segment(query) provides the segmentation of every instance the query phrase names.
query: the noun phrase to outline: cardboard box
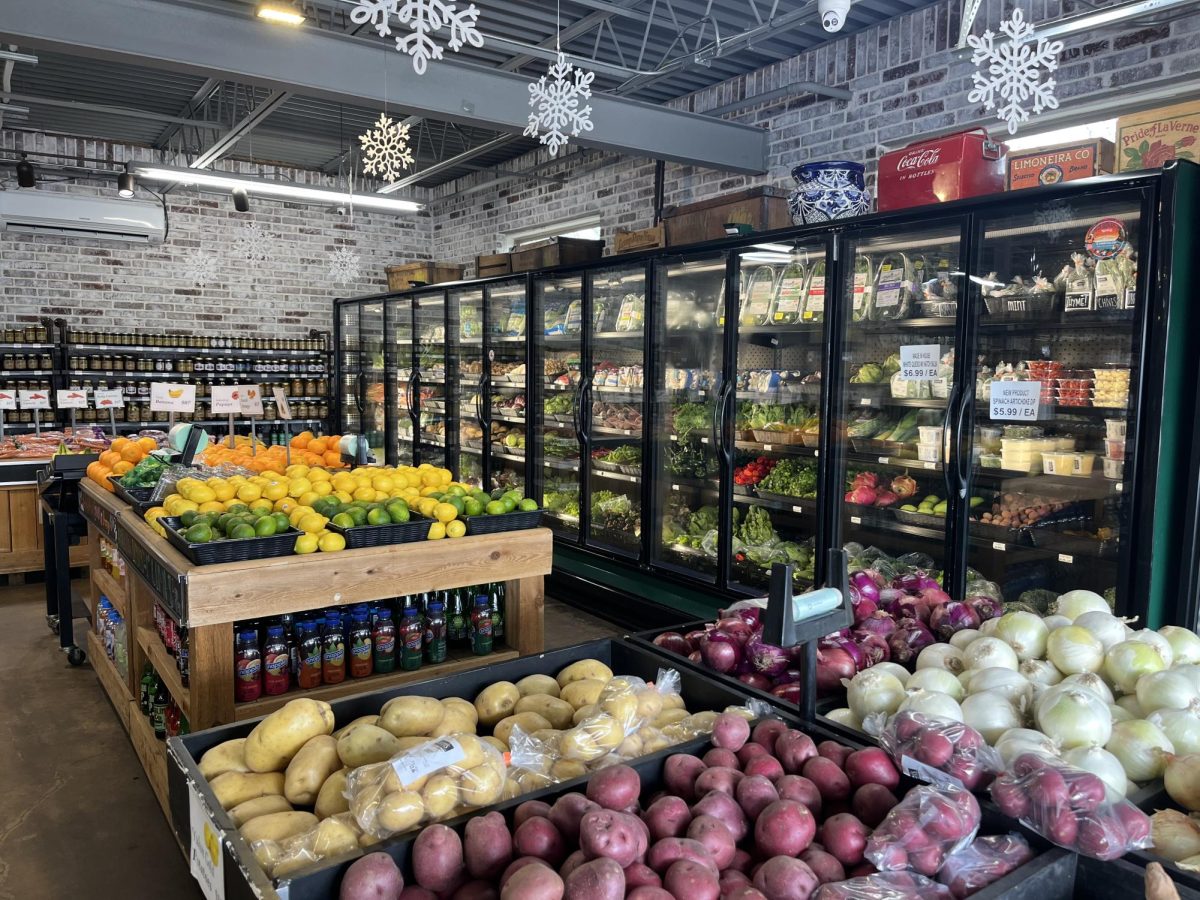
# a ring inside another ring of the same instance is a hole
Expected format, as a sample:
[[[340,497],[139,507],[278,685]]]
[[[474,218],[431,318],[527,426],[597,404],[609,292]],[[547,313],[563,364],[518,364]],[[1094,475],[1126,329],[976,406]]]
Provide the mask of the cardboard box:
[[[415,284],[436,284],[462,280],[464,267],[446,262],[414,262],[386,267],[389,291],[407,291]]]
[[[1117,172],[1157,168],[1173,158],[1195,160],[1200,158],[1200,101],[1196,101],[1119,117],[1117,125]]]
[[[1013,190],[1048,185],[1111,173],[1114,161],[1114,143],[1103,139],[1096,139],[1078,143],[1026,152],[1008,157],[1008,190]]]
[[[1005,145],[991,140],[984,129],[973,129],[913,144],[902,149],[884,154],[879,163],[878,192],[878,208],[880,212],[949,201],[999,192],[1004,189],[1006,172]]]
[[[748,226],[753,232],[758,232],[789,227],[793,224],[788,206],[788,192],[775,187],[763,186],[724,195],[707,200],[666,209],[663,214],[665,228],[666,246],[679,246],[718,239],[726,236],[725,227],[727,223]]]

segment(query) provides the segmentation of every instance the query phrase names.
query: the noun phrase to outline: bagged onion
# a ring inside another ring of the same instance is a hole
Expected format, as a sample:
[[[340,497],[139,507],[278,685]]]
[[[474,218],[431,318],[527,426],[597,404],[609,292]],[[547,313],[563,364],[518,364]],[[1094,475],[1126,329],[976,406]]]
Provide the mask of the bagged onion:
[[[1048,689],[1040,699],[1036,711],[1036,721],[1039,729],[1064,749],[1085,746],[1104,746],[1111,736],[1113,727],[1107,704],[1098,696],[1082,688],[1066,685],[1059,685]]]
[[[1121,692],[1125,694],[1131,694],[1135,691],[1138,680],[1145,675],[1168,668],[1157,648],[1153,645],[1144,641],[1128,640],[1117,644],[1108,650],[1104,657],[1104,673],[1109,682]]]
[[[1096,775],[1119,796],[1124,797],[1129,793],[1131,786],[1123,767],[1119,760],[1105,749],[1093,746],[1072,748],[1063,754],[1064,761],[1082,770]]]
[[[1015,652],[1007,643],[995,637],[981,637],[968,646],[963,653],[963,662],[966,669],[983,669],[995,667],[1007,668],[1015,671],[1018,667],[1019,661]]]
[[[1139,704],[1144,712],[1149,713],[1162,709],[1185,709],[1200,700],[1200,691],[1196,690],[1187,676],[1168,669],[1162,671],[1149,673],[1138,680],[1135,691]]]
[[[1040,658],[1044,655],[1049,632],[1042,619],[1034,613],[1022,611],[1014,611],[1001,616],[993,635],[1008,644],[1014,651],[1020,661]]]
[[[1147,720],[1159,728],[1170,741],[1178,754],[1200,753],[1200,704],[1189,709],[1161,709],[1148,715]]]
[[[908,711],[917,712],[930,716],[963,722],[963,714],[959,703],[950,696],[940,692],[928,690],[911,691],[900,705],[898,712]]]
[[[1062,672],[1067,675],[1099,671],[1104,661],[1104,648],[1102,643],[1088,631],[1080,626],[1070,625],[1050,632],[1047,642],[1047,658]]]
[[[877,713],[893,714],[905,698],[904,685],[894,676],[875,667],[857,673],[852,680],[842,680],[847,689],[847,703],[853,714],[861,721],[869,715]]]
[[[999,667],[992,667],[979,671],[971,680],[970,694],[974,694],[986,691],[993,691],[1003,694],[1018,709],[1023,708],[1032,700],[1033,688],[1030,682],[1017,672],[1010,669]]]
[[[1101,676],[1095,673],[1081,673],[1070,675],[1063,679],[1063,684],[1073,684],[1090,691],[1103,699],[1108,705],[1115,702],[1114,696],[1108,685]]]
[[[1065,616],[1073,621],[1086,612],[1095,611],[1110,612],[1110,607],[1102,596],[1092,591],[1079,589],[1071,591],[1059,596],[1057,600],[1051,607],[1051,613]]]
[[[1021,714],[1004,694],[994,691],[984,691],[967,696],[961,705],[963,721],[980,733],[989,744],[993,744],[1005,732],[1011,729],[1021,727],[1023,723]]]
[[[1129,779],[1135,782],[1145,782],[1160,777],[1164,772],[1169,755],[1174,753],[1174,747],[1160,728],[1146,720],[1132,720],[1113,725],[1111,736],[1105,745],[1106,749],[1120,761]]]
[[[1158,633],[1167,640],[1172,649],[1174,665],[1193,664],[1200,663],[1200,637],[1185,627],[1168,625],[1159,629]]]

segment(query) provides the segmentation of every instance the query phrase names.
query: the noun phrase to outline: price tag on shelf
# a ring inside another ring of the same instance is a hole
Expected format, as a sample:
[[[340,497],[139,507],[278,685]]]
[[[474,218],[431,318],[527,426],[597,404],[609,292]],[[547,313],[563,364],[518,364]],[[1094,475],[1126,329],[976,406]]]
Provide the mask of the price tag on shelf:
[[[1067,564],[1073,564],[1074,560],[1073,556],[1069,554],[1061,554],[1062,553],[1058,554],[1058,561]]]
[[[671,486],[672,490],[676,491],[680,490],[680,488],[679,484],[674,483],[673,482]]]
[[[97,389],[93,394],[93,403],[96,409],[108,409],[123,408],[125,404],[124,399],[124,392],[120,389]]]
[[[900,358],[900,367],[899,376],[900,380],[907,381],[931,380],[937,377],[938,364],[941,354],[940,345],[902,345],[899,350]]]
[[[861,517],[855,516],[851,516],[850,519],[851,523],[857,525],[861,525],[862,521]]]
[[[887,456],[878,456],[878,462],[882,464],[888,464],[891,459]]]
[[[56,404],[59,409],[81,409],[87,407],[88,396],[86,388],[71,388],[73,389],[59,390],[56,393]]]
[[[223,845],[220,831],[215,825],[195,784],[189,784],[190,857],[190,870],[207,900],[223,900],[225,894]]]
[[[252,417],[263,417],[263,409],[260,385],[255,384],[251,385],[238,385],[238,400],[242,414]]]
[[[229,385],[212,385],[209,404],[211,412],[214,416],[219,415],[239,414],[241,410],[239,399],[240,390],[239,386]]]
[[[50,409],[51,407],[49,392],[40,390],[18,390],[18,402],[22,410],[37,410]]]
[[[990,419],[1008,421],[1034,421],[1038,420],[1042,383],[1038,381],[993,381],[990,385]]]
[[[802,514],[805,512],[803,508],[799,506],[792,506],[792,511],[795,513]]]
[[[1006,544],[1003,542],[997,542],[993,541],[992,544],[993,549],[997,550],[1002,552],[1006,550]]]
[[[16,393],[11,390],[0,389],[0,410],[15,410],[17,407],[17,400]]]
[[[936,468],[936,463],[927,461],[923,463],[923,468],[928,470],[932,470]]]
[[[150,407],[152,411],[184,413],[193,413],[195,408],[195,385],[175,383],[151,382]]]
[[[773,450],[773,444],[762,444],[762,448],[764,452],[769,452]]]
[[[290,421],[293,417],[287,395],[283,388],[279,387],[273,387],[272,392],[275,400],[279,418]]]
[[[868,407],[872,405],[872,399],[868,397],[862,397],[859,402],[861,406],[866,406]]]

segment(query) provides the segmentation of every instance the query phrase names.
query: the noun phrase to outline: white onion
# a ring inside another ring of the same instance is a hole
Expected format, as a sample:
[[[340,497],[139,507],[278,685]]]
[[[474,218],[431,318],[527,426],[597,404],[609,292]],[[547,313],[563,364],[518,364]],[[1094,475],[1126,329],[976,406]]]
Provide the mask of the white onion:
[[[858,673],[849,681],[843,679],[843,683],[847,688],[847,698],[848,706],[854,715],[861,721],[873,713],[884,713],[889,716],[896,711],[905,696],[903,683],[893,675],[875,666]]]
[[[1106,651],[1113,645],[1126,640],[1125,633],[1125,620],[1119,618],[1106,611],[1092,611],[1083,614],[1076,619],[1074,624],[1084,628],[1094,635],[1102,644]]]
[[[1019,661],[1015,652],[1008,644],[996,637],[981,637],[969,645],[963,653],[965,667],[969,669],[982,669],[994,667],[1008,668],[1015,671],[1018,667]]]
[[[1063,753],[1063,760],[1073,766],[1096,775],[1120,797],[1124,797],[1132,788],[1121,763],[1114,755],[1100,747],[1077,747]]]
[[[1005,695],[1017,709],[1024,709],[1032,699],[1033,687],[1027,679],[1016,671],[1001,667],[992,667],[980,670],[971,682],[970,694],[974,694],[986,691],[994,691]]]
[[[999,621],[998,617],[984,621],[981,625],[979,631],[979,635],[983,637],[988,637],[993,636]]]
[[[1063,675],[1054,664],[1046,660],[1026,660],[1020,664],[1018,671],[1028,680],[1035,685],[1049,686],[1060,683],[1063,679]]]
[[[1014,611],[1003,615],[999,619],[994,635],[1012,648],[1020,661],[1042,658],[1045,653],[1048,631],[1041,617],[1033,613],[1022,611]]]
[[[958,703],[965,695],[965,691],[958,677],[948,670],[939,668],[926,668],[915,671],[905,685],[906,691],[911,692],[918,690],[941,692],[951,697]]]
[[[994,691],[985,691],[967,696],[961,705],[963,720],[966,724],[978,731],[988,743],[994,743],[1005,731],[1023,726],[1022,716],[1004,694]]]
[[[1062,680],[1064,684],[1073,684],[1090,691],[1103,699],[1107,705],[1115,702],[1114,696],[1108,685],[1101,676],[1095,673],[1080,673],[1068,676]]]
[[[941,692],[926,690],[911,691],[901,704],[898,711],[911,711],[961,722],[963,718],[963,713],[958,702],[952,697]]]
[[[1174,654],[1170,642],[1157,632],[1150,629],[1140,629],[1131,634],[1128,640],[1146,643],[1154,647],[1158,652],[1164,663],[1164,668],[1170,668],[1174,661]]]
[[[1059,757],[1059,747],[1050,738],[1038,731],[1026,728],[1014,728],[1005,731],[995,743],[994,747],[1005,762],[1006,767],[1010,767],[1015,759],[1026,752],[1032,752],[1053,757]]]
[[[881,662],[870,668],[878,672],[890,674],[897,678],[901,684],[906,686],[911,673],[904,667],[896,663],[890,662]]]
[[[967,669],[958,674],[957,678],[962,686],[965,693],[969,693],[971,680],[974,676],[980,670],[976,669]]]
[[[1073,621],[1083,614],[1090,611],[1097,611],[1110,612],[1110,608],[1106,600],[1100,595],[1094,592],[1080,589],[1071,591],[1059,596],[1051,608],[1051,613],[1065,616]]]
[[[1159,728],[1170,741],[1178,754],[1200,753],[1200,703],[1188,709],[1162,709],[1150,714],[1146,719]]]
[[[1109,708],[1112,718],[1114,724],[1123,721],[1129,721],[1140,717],[1134,715],[1124,707],[1116,703],[1110,703]]]
[[[1036,721],[1039,729],[1065,749],[1082,746],[1105,745],[1109,739],[1113,727],[1106,703],[1094,694],[1081,688],[1061,685],[1048,690],[1039,703],[1036,712]]]
[[[959,648],[946,643],[934,643],[921,650],[917,658],[916,665],[916,671],[928,668],[940,668],[956,675],[964,670],[963,652]]]
[[[1116,701],[1116,705],[1122,708],[1133,718],[1138,719],[1142,719],[1146,718],[1146,713],[1141,707],[1137,699],[1136,694],[1130,694],[1119,697]]]
[[[1071,619],[1061,615],[1052,615],[1042,618],[1050,632],[1072,624]]]
[[[1162,730],[1148,720],[1131,720],[1113,726],[1111,736],[1104,747],[1121,762],[1128,778],[1135,782],[1146,782],[1161,776],[1165,768],[1168,754],[1174,754],[1174,747]]]
[[[1099,671],[1104,661],[1104,648],[1100,641],[1087,630],[1079,626],[1071,625],[1056,630],[1050,633],[1047,643],[1047,658],[1061,671],[1067,675]]]
[[[957,649],[962,650],[977,638],[983,636],[980,630],[976,629],[962,629],[950,637],[949,644]]]
[[[1114,645],[1104,656],[1104,674],[1108,681],[1122,693],[1130,694],[1135,691],[1138,679],[1144,675],[1163,670],[1167,667],[1157,649],[1151,644],[1143,641],[1129,640]]]
[[[1171,799],[1190,812],[1200,812],[1200,755],[1190,754],[1177,757],[1169,761],[1164,776],[1164,786]]]
[[[862,726],[861,720],[858,719],[849,708],[839,708],[830,711],[824,714],[825,718],[840,725],[848,726],[857,730],[861,730]]]
[[[1200,663],[1200,637],[1185,627],[1168,625],[1159,629],[1158,633],[1167,640],[1172,649],[1175,665]]]
[[[1140,706],[1147,714],[1162,709],[1185,709],[1200,699],[1200,694],[1186,675],[1168,669],[1162,671],[1149,673],[1138,680],[1135,691]]]
[[[1194,664],[1189,664],[1185,665],[1177,665],[1171,670],[1188,678],[1196,689],[1200,692],[1200,665]]]

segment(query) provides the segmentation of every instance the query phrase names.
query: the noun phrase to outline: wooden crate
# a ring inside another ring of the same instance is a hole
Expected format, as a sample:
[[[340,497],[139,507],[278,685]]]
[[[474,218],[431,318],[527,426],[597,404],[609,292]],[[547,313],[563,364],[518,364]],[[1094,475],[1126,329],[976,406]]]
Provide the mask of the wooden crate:
[[[782,189],[765,186],[745,190],[686,205],[668,208],[663,213],[667,246],[677,246],[713,240],[726,236],[724,227],[727,222],[748,226],[757,232],[788,227],[793,224],[788,207],[788,193]]]
[[[1104,139],[1094,139],[1076,144],[1062,145],[1008,156],[1008,191],[1080,179],[1113,172],[1114,146],[1112,142]]]
[[[512,270],[510,253],[482,255],[476,256],[476,273],[479,278],[511,274]]]
[[[1200,100],[1119,117],[1117,124],[1117,172],[1158,168],[1170,159],[1181,158],[1196,160],[1200,154],[1197,142],[1200,137]]]
[[[423,284],[435,284],[463,280],[464,266],[443,262],[420,261],[386,267],[389,291],[408,291],[414,281]]]
[[[602,257],[604,244],[603,240],[592,240],[563,237],[556,237],[511,253],[513,273],[567,265],[571,265],[596,261]]]
[[[618,229],[615,234],[614,241],[614,253],[619,254],[648,250],[665,246],[665,227],[663,223],[659,224],[650,228],[635,230],[628,230]]]

